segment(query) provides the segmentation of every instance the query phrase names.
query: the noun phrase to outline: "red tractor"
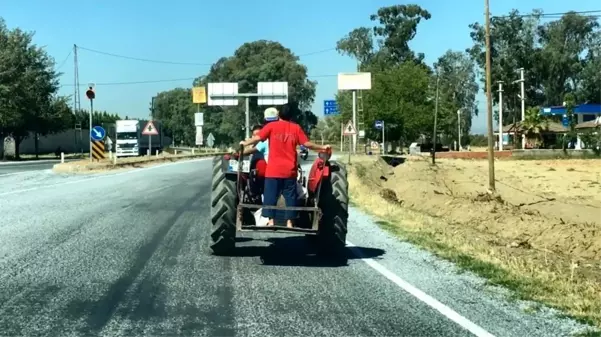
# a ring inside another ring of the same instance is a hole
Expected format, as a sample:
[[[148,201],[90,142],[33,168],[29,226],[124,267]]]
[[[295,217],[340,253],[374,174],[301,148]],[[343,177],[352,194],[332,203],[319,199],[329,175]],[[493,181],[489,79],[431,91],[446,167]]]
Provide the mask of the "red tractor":
[[[311,167],[308,177],[304,177],[299,165],[299,182],[306,192],[295,207],[277,206],[262,206],[263,181],[260,175],[261,168],[257,169],[249,158],[245,159],[238,154],[221,156],[213,158],[211,204],[211,224],[210,247],[215,255],[230,255],[235,248],[235,238],[238,231],[278,231],[304,234],[314,239],[318,246],[318,251],[331,256],[344,256],[347,229],[348,211],[348,192],[347,173],[344,166],[330,159],[332,151],[320,152]],[[293,229],[279,223],[277,215],[275,226],[258,226],[254,213],[258,210],[267,207],[280,211],[295,210],[300,214]]]

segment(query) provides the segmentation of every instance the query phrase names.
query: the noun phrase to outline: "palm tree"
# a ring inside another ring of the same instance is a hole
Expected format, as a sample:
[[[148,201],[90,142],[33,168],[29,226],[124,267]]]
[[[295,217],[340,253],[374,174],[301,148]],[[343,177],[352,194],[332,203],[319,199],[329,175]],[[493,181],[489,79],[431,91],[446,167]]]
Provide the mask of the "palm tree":
[[[536,107],[531,107],[526,111],[524,120],[521,124],[521,128],[525,135],[529,143],[533,143],[534,147],[539,147],[543,143],[542,133],[549,128],[549,123],[548,119],[540,114],[540,109]]]

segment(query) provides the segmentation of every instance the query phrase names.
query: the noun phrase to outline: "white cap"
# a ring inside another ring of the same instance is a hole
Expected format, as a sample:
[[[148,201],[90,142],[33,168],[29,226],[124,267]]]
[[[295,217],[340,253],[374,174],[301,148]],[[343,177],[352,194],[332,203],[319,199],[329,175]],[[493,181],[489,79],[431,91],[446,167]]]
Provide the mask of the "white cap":
[[[273,121],[278,120],[278,112],[276,108],[272,107],[265,109],[264,113],[264,117],[265,121]]]

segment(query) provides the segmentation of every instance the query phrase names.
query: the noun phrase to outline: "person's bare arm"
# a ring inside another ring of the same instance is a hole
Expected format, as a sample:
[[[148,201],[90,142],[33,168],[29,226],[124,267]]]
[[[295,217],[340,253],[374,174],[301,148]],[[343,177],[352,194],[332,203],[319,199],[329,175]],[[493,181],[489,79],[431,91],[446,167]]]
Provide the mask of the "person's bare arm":
[[[258,136],[254,136],[244,141],[241,141],[240,144],[241,145],[245,147],[247,146],[254,145],[260,142],[261,140],[262,139]]]
[[[310,141],[306,134],[299,125],[297,125],[296,130],[298,138],[300,144],[298,145],[302,145],[309,149],[313,150],[314,151],[323,151],[328,149],[332,146],[328,145],[319,145],[314,143]]]
[[[248,155],[253,154],[258,152],[258,151],[256,147],[248,147],[250,148],[245,148],[243,152],[243,155]]]
[[[332,147],[329,145],[319,145],[308,141],[303,144],[301,144],[311,150],[316,151],[323,151],[328,149]]]

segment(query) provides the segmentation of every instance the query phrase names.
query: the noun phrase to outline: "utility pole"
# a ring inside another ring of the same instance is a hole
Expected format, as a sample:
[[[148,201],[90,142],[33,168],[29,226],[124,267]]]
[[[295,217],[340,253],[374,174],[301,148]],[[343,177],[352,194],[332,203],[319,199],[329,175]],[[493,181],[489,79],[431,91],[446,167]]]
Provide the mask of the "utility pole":
[[[89,132],[88,139],[90,147],[89,154],[90,161],[93,161],[92,136],[91,138],[93,124],[92,122],[94,106],[93,107],[93,102],[95,98],[95,93],[94,86],[96,86],[92,83],[89,83],[89,88],[86,92],[86,96],[87,96],[90,102],[89,123]]]
[[[365,133],[364,117],[363,100],[362,94],[363,90],[358,90],[357,97],[357,117],[358,119],[356,127],[356,131],[360,133],[362,129]],[[363,138],[364,144],[365,144],[364,149],[365,154],[367,154],[367,147],[368,139],[367,141],[367,136],[364,132]],[[361,63],[359,60],[357,63],[357,72],[361,72]]]
[[[439,93],[439,81],[440,77],[439,70],[437,67],[436,72],[437,72],[436,89],[435,106],[434,127],[433,126],[432,144],[431,154],[432,160],[432,165],[435,165],[435,156],[437,129],[437,117],[438,113]]]
[[[78,49],[76,44],[73,45],[74,65],[74,85],[73,108],[74,112],[81,109],[80,100],[80,93],[79,89],[80,81],[79,83],[78,64],[78,53],[77,49]]]
[[[498,91],[499,95],[499,141],[498,139],[499,145],[498,147],[500,152],[503,150],[503,81],[497,81],[499,87]]]
[[[521,88],[521,92],[520,96],[521,102],[521,124],[519,125],[522,125],[525,118],[525,83],[524,72],[524,68],[520,68],[520,80],[519,80]],[[526,141],[524,133],[522,131],[522,150],[523,148],[524,150]],[[523,129],[523,127],[520,128]]]
[[[458,134],[458,151],[461,151],[462,148],[461,143],[461,111],[463,110],[459,109],[458,108],[457,112]]]
[[[352,93],[352,122],[355,129],[355,134],[352,135],[352,148],[350,149],[353,154],[356,154],[358,136],[357,133],[358,132],[357,125],[357,90],[353,90]]]
[[[491,82],[491,57],[490,26],[490,21],[489,0],[485,0],[485,25],[486,47],[486,86],[487,108],[487,118],[488,140],[488,151],[489,173],[489,188],[490,192],[494,193],[496,189],[495,188],[494,155],[494,144],[493,121],[492,105]]]

